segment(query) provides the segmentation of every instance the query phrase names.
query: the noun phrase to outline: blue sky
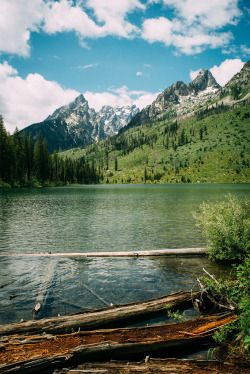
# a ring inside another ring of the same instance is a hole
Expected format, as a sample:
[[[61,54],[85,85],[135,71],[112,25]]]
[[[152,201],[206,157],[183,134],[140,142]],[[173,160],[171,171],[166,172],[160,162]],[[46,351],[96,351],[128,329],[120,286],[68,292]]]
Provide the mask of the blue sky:
[[[65,0],[0,0],[0,112],[4,117],[6,127],[11,132],[17,127],[21,129],[33,123],[42,121],[57,108],[72,101],[79,93],[83,93],[90,106],[98,110],[104,105],[125,105],[134,103],[141,108],[149,104],[156,98],[157,94],[178,80],[189,83],[203,67],[209,69],[221,85],[225,84],[243,65],[249,58],[250,52],[249,38],[250,32],[250,17],[249,1],[244,0]]]

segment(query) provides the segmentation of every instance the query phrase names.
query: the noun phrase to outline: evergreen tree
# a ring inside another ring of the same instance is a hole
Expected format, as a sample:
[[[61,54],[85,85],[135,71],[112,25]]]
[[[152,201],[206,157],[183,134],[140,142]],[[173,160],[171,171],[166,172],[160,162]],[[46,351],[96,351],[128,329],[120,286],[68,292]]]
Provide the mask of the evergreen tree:
[[[55,150],[52,157],[52,178],[54,181],[58,181],[59,175],[59,169],[58,154],[56,150]]]
[[[33,136],[31,132],[29,133],[28,144],[29,155],[28,168],[28,173],[27,171],[28,176],[28,180],[31,180],[32,175],[34,166],[34,145]]]
[[[6,163],[7,156],[8,150],[7,142],[8,136],[7,132],[4,126],[4,123],[2,115],[0,115],[0,179],[1,179],[6,182],[8,178],[7,177],[8,173],[7,168],[8,167]]]
[[[45,177],[45,173],[44,156],[44,149],[43,144],[41,131],[39,131],[39,134],[37,142],[35,143],[34,150],[34,175],[37,179],[39,182],[43,182]]]
[[[14,158],[15,162],[14,167],[14,179],[18,182],[22,182],[24,179],[25,172],[24,165],[24,161],[25,159],[23,147],[21,135],[17,128],[16,128],[13,135],[14,151]]]
[[[24,174],[26,179],[29,180],[30,178],[28,170],[29,168],[29,161],[30,157],[29,150],[29,143],[26,131],[25,130],[22,134],[23,140],[23,145],[24,163],[23,165],[24,169]]]

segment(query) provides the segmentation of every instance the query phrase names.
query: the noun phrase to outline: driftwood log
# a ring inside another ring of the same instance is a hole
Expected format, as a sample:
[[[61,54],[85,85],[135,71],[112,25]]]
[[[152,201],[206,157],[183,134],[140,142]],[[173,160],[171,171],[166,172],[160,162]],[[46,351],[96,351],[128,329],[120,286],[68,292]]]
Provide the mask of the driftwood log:
[[[55,370],[53,374],[97,374],[136,374],[134,373],[143,374],[158,374],[162,373],[171,374],[228,374],[249,374],[249,366],[245,363],[240,362],[228,363],[221,363],[217,361],[195,360],[162,359],[150,359],[143,362],[114,361],[107,363],[88,363],[75,367],[77,368]]]
[[[206,254],[207,248],[181,248],[179,249],[164,249],[144,251],[135,251],[103,252],[90,252],[86,253],[82,252],[74,253],[75,252],[69,253],[52,253],[48,252],[42,253],[32,253],[12,254],[4,253],[0,254],[0,257],[60,257],[130,257],[135,258],[139,257],[156,256],[188,256],[193,255],[201,256]]]
[[[91,330],[100,328],[124,326],[125,323],[135,322],[139,319],[141,320],[150,318],[152,316],[166,313],[167,309],[183,309],[187,307],[192,307],[192,300],[200,296],[198,292],[191,293],[189,292],[178,292],[165,296],[151,300],[118,306],[114,306],[98,310],[84,312],[72,315],[47,318],[39,320],[22,322],[5,325],[0,325],[0,335],[23,334],[39,334],[44,332],[49,333],[56,334],[71,333],[79,330]]]
[[[47,267],[45,276],[40,286],[35,304],[33,311],[33,319],[35,319],[35,315],[37,315],[44,306],[46,302],[49,292],[50,287],[53,281],[55,270],[57,264],[57,260],[52,260]]]
[[[185,349],[188,351],[195,346],[201,348],[203,344],[209,342],[215,330],[237,319],[234,315],[218,315],[216,316],[199,318],[185,322],[151,327],[129,328],[83,332],[53,336],[11,336],[1,343],[0,358],[0,373],[15,373],[36,372],[42,373],[47,370],[57,368],[73,365],[89,361],[106,361],[112,358],[118,359],[137,358],[142,358],[148,355],[154,355],[168,357],[172,353],[171,349],[176,349],[183,354]]]

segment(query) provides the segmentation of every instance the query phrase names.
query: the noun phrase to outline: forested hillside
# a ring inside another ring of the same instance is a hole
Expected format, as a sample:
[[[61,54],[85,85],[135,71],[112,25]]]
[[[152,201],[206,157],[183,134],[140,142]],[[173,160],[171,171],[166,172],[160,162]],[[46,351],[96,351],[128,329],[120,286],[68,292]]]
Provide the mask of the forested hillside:
[[[82,184],[95,183],[99,183],[99,177],[93,164],[86,163],[85,156],[81,157],[76,160],[60,158],[55,150],[52,156],[48,151],[47,140],[42,138],[41,131],[39,134],[38,140],[34,143],[31,132],[28,136],[25,131],[21,133],[16,130],[12,136],[8,134],[4,126],[4,122],[2,116],[0,116],[0,186],[5,187],[11,186],[14,187],[40,186],[49,185],[57,185],[76,182]]]
[[[88,161],[95,164],[100,173],[100,183],[237,183],[250,182],[250,171],[249,167],[250,153],[249,137],[250,133],[249,127],[250,123],[250,104],[232,109],[222,104],[213,108],[206,109],[196,116],[180,121],[166,120],[155,122],[132,128],[125,132],[101,142],[91,145],[84,149],[76,148],[62,154],[64,159],[77,159],[84,155]]]

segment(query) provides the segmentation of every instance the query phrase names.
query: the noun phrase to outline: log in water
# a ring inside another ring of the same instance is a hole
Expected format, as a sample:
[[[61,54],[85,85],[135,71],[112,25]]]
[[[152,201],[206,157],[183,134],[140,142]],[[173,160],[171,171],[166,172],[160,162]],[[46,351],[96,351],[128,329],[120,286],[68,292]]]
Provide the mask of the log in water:
[[[39,320],[20,322],[7,325],[0,325],[0,335],[25,334],[39,334],[43,332],[57,334],[69,333],[80,330],[90,330],[99,328],[114,327],[120,326],[126,322],[134,322],[139,319],[146,319],[152,316],[167,313],[167,309],[182,309],[186,307],[192,307],[192,301],[199,296],[199,292],[181,292],[171,294],[155,299],[118,306],[114,306],[98,310],[84,312],[73,315],[46,318]]]
[[[135,258],[139,257],[156,256],[188,256],[192,255],[192,256],[196,255],[200,256],[206,254],[206,248],[184,248],[180,249],[164,249],[148,251],[130,251],[126,252],[122,251],[118,252],[78,252],[68,253],[64,252],[60,253],[53,253],[49,252],[43,253],[33,253],[11,254],[3,254],[5,253],[0,254],[0,257],[25,257],[23,256],[30,257],[131,257]]]

